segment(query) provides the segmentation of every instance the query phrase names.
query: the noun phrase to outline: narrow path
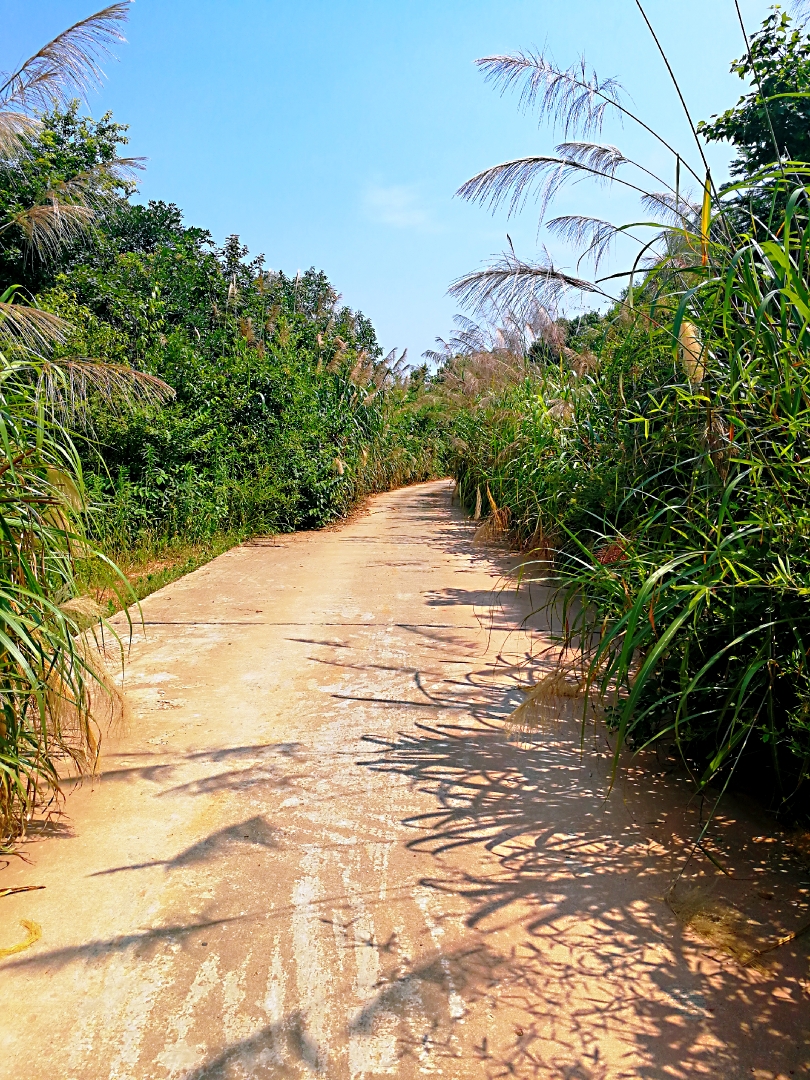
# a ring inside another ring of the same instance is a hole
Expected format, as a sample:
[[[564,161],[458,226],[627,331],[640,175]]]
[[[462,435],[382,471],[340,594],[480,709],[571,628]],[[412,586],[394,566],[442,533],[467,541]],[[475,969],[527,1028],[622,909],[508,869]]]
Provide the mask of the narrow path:
[[[0,948],[22,937],[19,919],[33,919],[43,927],[39,943],[0,964],[0,1077],[31,1080],[233,1080],[237,1078],[530,1077],[573,1080],[784,1077],[806,1075],[810,1054],[807,949],[800,940],[778,952],[769,971],[744,970],[681,929],[661,898],[683,860],[698,817],[681,783],[659,772],[632,769],[605,803],[605,737],[589,736],[581,756],[577,720],[561,714],[528,746],[508,740],[501,720],[521,700],[514,665],[538,644],[538,631],[517,629],[524,613],[511,592],[491,606],[504,565],[471,545],[472,526],[450,504],[450,485],[441,481],[373,499],[370,510],[339,530],[261,541],[238,548],[143,602],[146,634],[136,633],[127,678],[135,713],[128,731],[106,741],[102,778],[72,793],[62,823],[33,837],[0,877],[0,885],[45,884],[46,890],[0,899]],[[752,844],[743,814],[726,812],[714,841],[735,874],[726,879],[706,860],[690,862],[689,874],[719,879],[724,897],[756,908],[768,933],[796,911],[797,879],[781,845]]]

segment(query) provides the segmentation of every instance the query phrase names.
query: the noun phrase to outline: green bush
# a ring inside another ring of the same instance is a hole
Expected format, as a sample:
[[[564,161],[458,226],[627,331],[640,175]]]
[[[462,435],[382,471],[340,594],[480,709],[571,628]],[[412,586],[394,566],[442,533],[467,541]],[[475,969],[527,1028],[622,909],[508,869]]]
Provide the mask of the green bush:
[[[219,251],[204,231],[183,228],[177,208],[155,203],[147,207],[118,205],[97,231],[94,245],[39,298],[40,305],[70,321],[73,333],[60,348],[62,355],[102,356],[158,376],[175,390],[175,401],[161,407],[111,410],[105,401],[95,401],[91,410],[92,438],[82,440],[85,475],[98,509],[93,520],[94,535],[111,551],[120,552],[132,544],[160,546],[177,538],[197,540],[224,530],[244,533],[318,527],[345,514],[358,497],[374,489],[433,476],[439,466],[440,439],[435,424],[416,406],[416,392],[392,356],[383,358],[369,320],[343,306],[324,275],[311,270],[295,279],[265,272],[234,236]]]

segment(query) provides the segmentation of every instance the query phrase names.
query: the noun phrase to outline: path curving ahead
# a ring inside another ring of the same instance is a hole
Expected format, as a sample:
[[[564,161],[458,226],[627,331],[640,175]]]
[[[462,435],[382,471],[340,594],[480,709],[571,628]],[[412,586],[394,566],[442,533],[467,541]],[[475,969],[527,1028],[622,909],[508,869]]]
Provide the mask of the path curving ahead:
[[[810,1052],[807,948],[801,939],[778,951],[769,971],[744,970],[680,928],[661,898],[681,863],[698,817],[679,782],[656,771],[632,770],[605,803],[605,737],[589,735],[581,756],[577,720],[562,715],[528,746],[509,741],[501,721],[521,699],[514,667],[542,635],[520,626],[528,599],[507,593],[492,607],[504,562],[472,546],[472,526],[451,504],[451,485],[443,480],[374,498],[368,510],[338,530],[258,541],[236,549],[144,601],[145,632],[136,633],[126,680],[135,710],[130,730],[106,742],[101,778],[74,791],[56,831],[33,837],[0,876],[0,889],[28,883],[47,889],[0,899],[0,949],[23,937],[19,919],[39,922],[43,937],[29,949],[0,963],[0,1076],[5,1080],[235,1080],[239,1078],[511,1077],[576,1080],[785,1077],[807,1075]],[[715,830],[716,851],[732,864],[733,879],[694,859],[687,873],[721,881],[719,890],[774,932],[796,918],[797,879],[783,846],[752,843],[741,813],[728,811]]]

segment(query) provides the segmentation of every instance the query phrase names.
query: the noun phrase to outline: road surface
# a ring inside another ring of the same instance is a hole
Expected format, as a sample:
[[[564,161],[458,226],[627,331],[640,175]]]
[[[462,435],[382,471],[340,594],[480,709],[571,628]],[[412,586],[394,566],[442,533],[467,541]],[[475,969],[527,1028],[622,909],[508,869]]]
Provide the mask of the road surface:
[[[701,808],[669,765],[631,766],[606,802],[608,762],[604,732],[589,730],[581,754],[579,725],[566,703],[530,744],[510,735],[502,721],[521,700],[526,656],[544,645],[541,616],[522,626],[530,599],[497,590],[509,560],[472,544],[473,525],[451,504],[451,485],[443,480],[382,495],[340,529],[257,541],[237,548],[144,601],[125,680],[134,711],[128,729],[105,739],[101,777],[74,790],[60,819],[33,832],[0,876],[0,889],[33,883],[46,889],[0,899],[0,949],[24,938],[20,919],[40,924],[41,940],[0,964],[0,1077],[17,1080],[230,1080],[238,1078],[514,1077],[562,1080],[768,1078],[808,1075],[810,1022],[806,937],[775,951],[767,969],[743,968],[680,925],[662,898],[687,858]],[[728,874],[701,856],[688,862],[683,882],[704,881],[759,922],[766,937],[798,925],[806,908],[800,866],[740,805],[729,803],[712,831],[714,849]]]

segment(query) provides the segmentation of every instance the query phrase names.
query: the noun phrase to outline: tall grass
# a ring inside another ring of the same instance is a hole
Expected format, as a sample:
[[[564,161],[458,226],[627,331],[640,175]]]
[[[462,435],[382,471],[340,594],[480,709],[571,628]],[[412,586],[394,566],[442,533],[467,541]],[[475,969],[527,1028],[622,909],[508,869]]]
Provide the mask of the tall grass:
[[[783,158],[719,192],[701,160],[689,171],[701,194],[690,201],[680,179],[685,155],[675,154],[675,182],[656,191],[642,180],[645,169],[603,143],[569,140],[554,153],[502,164],[480,174],[461,189],[464,196],[517,209],[536,183],[544,209],[564,181],[588,176],[638,190],[648,217],[628,227],[582,217],[556,218],[551,226],[582,245],[598,267],[609,245],[633,237],[638,251],[622,278],[626,286],[601,321],[601,335],[583,349],[560,347],[522,379],[462,417],[456,472],[470,506],[475,492],[487,487],[498,506],[508,508],[515,537],[538,552],[535,575],[554,582],[564,629],[559,642],[585,674],[585,695],[604,704],[616,735],[616,752],[662,740],[677,744],[700,786],[748,773],[775,807],[805,813],[810,747],[810,516],[807,493],[810,470],[810,166]],[[619,87],[581,69],[562,71],[537,54],[482,60],[486,73],[504,86],[522,83],[524,97],[583,136],[597,130],[611,107],[636,120],[620,103]],[[455,294],[475,308],[494,304],[514,311],[529,302],[551,309],[570,291],[607,297],[602,280],[571,275],[545,260],[527,263],[510,250],[492,266],[456,282]]]
[[[99,610],[77,594],[76,565],[94,556],[85,536],[85,501],[80,457],[68,429],[91,397],[111,402],[122,397],[146,402],[164,400],[171,392],[160,380],[123,366],[79,356],[54,357],[54,350],[66,340],[70,329],[64,320],[24,300],[20,287],[7,282],[0,298],[0,843],[21,832],[34,808],[56,797],[66,769],[86,770],[94,765],[102,722],[121,702],[88,629],[99,624]],[[5,78],[0,89],[0,166],[7,177],[21,176],[28,159],[28,139],[40,126],[38,111],[95,82],[101,72],[98,65],[126,15],[127,3],[115,3],[68,29]],[[6,200],[0,230],[13,230],[30,257],[47,258],[90,225],[127,163],[113,159],[72,183],[53,186],[35,206],[17,206]]]
[[[98,621],[99,612],[85,600],[77,599],[76,564],[91,556],[83,531],[79,458],[64,431],[32,393],[32,371],[25,365],[0,365],[0,709],[0,838],[21,833],[33,808],[57,795],[66,767],[82,772],[93,768],[99,741],[100,723],[121,708],[121,701],[87,630]]]
[[[793,801],[805,780],[810,759],[810,545],[807,487],[810,476],[810,350],[808,346],[808,246],[810,231],[804,188],[790,194],[783,217],[762,237],[715,241],[707,271],[680,297],[672,324],[673,378],[620,412],[619,423],[634,433],[631,460],[614,513],[570,538],[557,567],[566,582],[564,606],[572,635],[587,654],[591,689],[600,695],[622,688],[613,716],[619,739],[639,745],[654,739],[673,738],[698,765],[701,784],[747,760],[761,764],[763,752],[770,763],[771,791],[779,803]],[[699,362],[684,349],[683,325],[688,318],[691,342],[701,342]],[[609,561],[599,557],[612,545],[617,556]]]

